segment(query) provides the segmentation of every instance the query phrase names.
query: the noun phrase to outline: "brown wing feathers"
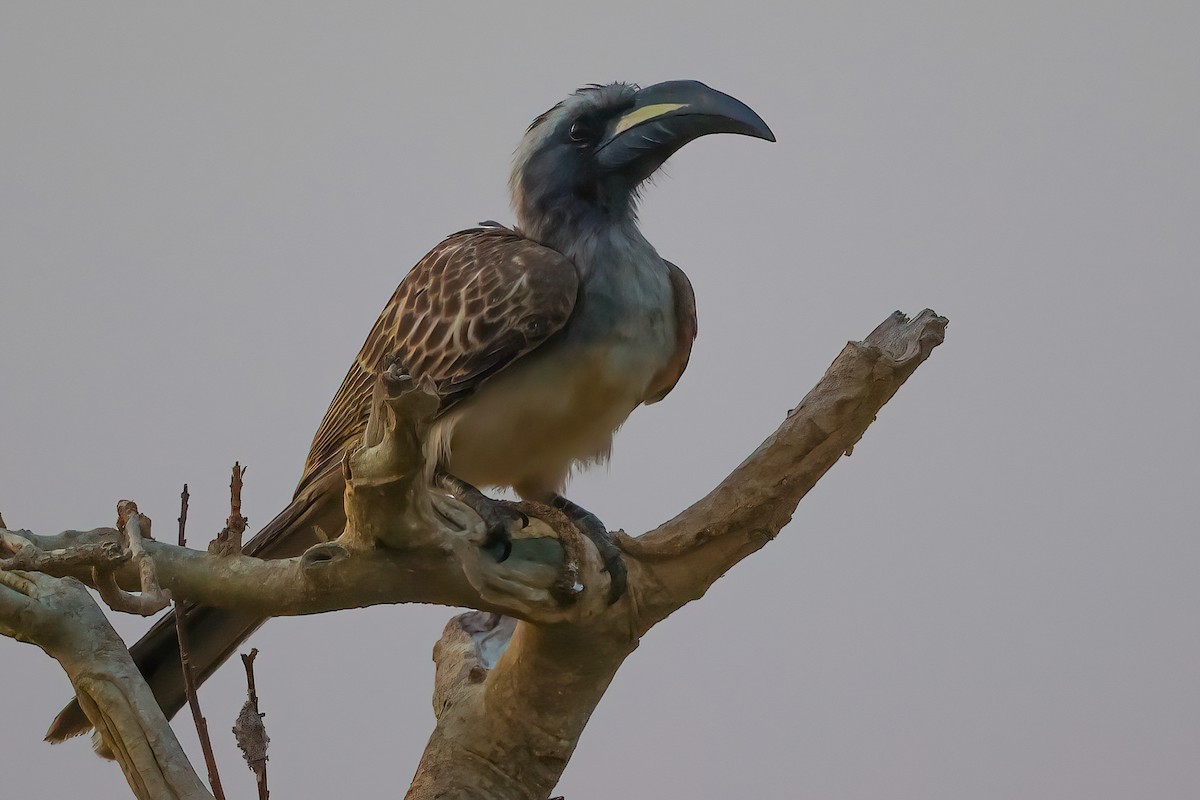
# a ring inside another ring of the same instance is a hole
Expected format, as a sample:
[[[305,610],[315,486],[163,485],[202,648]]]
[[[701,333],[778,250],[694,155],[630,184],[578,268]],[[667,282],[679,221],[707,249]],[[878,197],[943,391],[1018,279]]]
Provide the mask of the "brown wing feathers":
[[[418,379],[431,379],[442,398],[441,414],[468,396],[488,377],[538,346],[563,327],[573,310],[578,290],[578,275],[572,263],[560,254],[498,225],[464,231],[449,237],[430,252],[405,277],[380,316],[334,398],[313,442],[298,493],[361,436],[368,416],[375,372],[395,357]]]
[[[685,273],[671,262],[666,262],[674,296],[674,309],[676,320],[676,346],[671,358],[660,373],[655,376],[647,404],[652,404],[661,400],[673,389],[687,366],[694,341],[697,334],[697,313],[694,293],[690,282]]]

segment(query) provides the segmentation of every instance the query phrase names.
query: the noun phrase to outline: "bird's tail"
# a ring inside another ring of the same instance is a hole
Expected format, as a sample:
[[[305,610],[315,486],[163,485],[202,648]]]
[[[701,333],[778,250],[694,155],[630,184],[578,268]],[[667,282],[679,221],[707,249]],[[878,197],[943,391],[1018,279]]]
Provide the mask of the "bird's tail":
[[[187,629],[189,660],[198,685],[208,678],[266,619],[256,614],[188,604],[182,604],[158,620],[144,636],[130,648],[130,653],[168,720],[186,704],[176,626],[176,614],[181,611]],[[345,522],[339,469],[330,471],[312,483],[286,508],[244,546],[243,553],[264,558],[286,558],[298,555],[318,540],[317,528],[334,537],[339,534]],[[55,718],[46,735],[46,741],[56,743],[87,732],[93,727],[75,698]],[[106,751],[98,741],[96,751],[107,756]]]

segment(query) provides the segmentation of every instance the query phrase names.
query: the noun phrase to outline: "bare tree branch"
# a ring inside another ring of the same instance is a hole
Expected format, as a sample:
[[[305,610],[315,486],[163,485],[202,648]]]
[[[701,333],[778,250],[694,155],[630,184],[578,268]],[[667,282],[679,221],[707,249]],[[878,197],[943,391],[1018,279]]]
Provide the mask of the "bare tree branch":
[[[106,592],[103,585],[97,587],[108,605],[115,610],[150,616],[165,608],[171,601],[170,593],[162,589],[159,583],[153,558],[145,551],[144,542],[150,535],[151,522],[149,518],[139,513],[137,505],[132,501],[123,500],[118,503],[118,526],[124,533],[125,544],[131,555],[131,561],[138,571],[140,594],[132,595],[119,589],[110,571],[99,573],[93,568],[93,576],[98,582],[102,576],[110,591]]]
[[[55,574],[80,573],[86,575],[108,605],[115,610],[149,616],[164,608],[170,601],[170,594],[162,589],[158,581],[153,558],[146,551],[144,537],[149,537],[150,519],[138,513],[136,503],[123,500],[118,503],[118,530],[112,529],[112,536],[83,541],[75,541],[63,547],[44,547],[37,537],[27,531],[16,532],[0,529],[0,550],[11,555],[0,560],[0,570],[26,569]],[[115,571],[127,563],[133,565],[127,581],[132,581],[141,594],[133,594],[122,589],[115,578]]]
[[[199,702],[196,682],[191,663],[185,616],[177,604],[175,620],[185,695],[197,732],[209,779],[209,783],[216,800],[224,800],[225,796],[221,783],[206,719],[203,714]],[[181,510],[178,519],[178,546],[183,549],[186,545],[186,526],[189,496],[187,485],[185,483],[180,496]],[[235,477],[240,485],[240,474],[235,463]],[[240,534],[235,542],[240,552]]]
[[[621,547],[645,568],[639,582],[642,617],[638,624],[644,631],[682,605],[703,595],[711,584],[743,558],[764,546],[788,523],[800,500],[843,455],[850,452],[882,407],[943,339],[947,320],[927,309],[912,320],[896,311],[862,342],[849,342],[818,383],[768,439],[709,494],[670,521],[637,538],[622,537]]]
[[[122,641],[80,582],[33,572],[0,571],[0,634],[38,645],[65,669],[87,715],[115,755],[134,795],[142,800],[213,800],[191,767],[152,694],[133,663]]]
[[[638,641],[622,633],[621,612],[599,618],[586,625],[536,625],[474,611],[451,619],[433,652],[437,668],[434,699],[437,722],[406,798],[413,800],[454,798],[477,800],[541,800],[549,795],[566,765],[591,714],[625,657],[635,649]]]
[[[241,494],[245,469],[236,461],[233,466],[230,487],[231,511],[224,528],[208,546],[208,551],[214,554],[223,555],[242,553],[242,538],[248,524],[248,519],[241,514]]]
[[[103,539],[92,542],[79,542],[64,548],[45,550],[36,545],[22,534],[29,532],[3,531],[1,535],[5,551],[12,553],[9,557],[0,559],[0,570],[22,570],[55,573],[69,572],[82,569],[90,572],[93,567],[110,572],[130,559],[131,553],[114,539]]]
[[[603,610],[602,592],[591,592],[585,600],[564,605],[559,592],[564,552],[555,529],[536,519],[515,535],[512,557],[499,564],[482,546],[485,536],[481,520],[463,504],[431,490],[425,478],[419,442],[436,408],[432,391],[391,370],[377,383],[375,407],[363,446],[347,459],[346,530],[337,541],[319,544],[294,559],[266,561],[239,554],[217,556],[159,542],[144,542],[156,563],[160,581],[180,598],[196,603],[261,613],[268,616],[302,614],[383,603],[422,602],[471,607],[546,622],[580,619]],[[109,528],[44,537],[25,532],[24,538],[44,552],[111,540],[116,533]],[[580,558],[578,580],[599,587],[607,581],[598,558]],[[90,575],[65,567],[51,574],[72,574],[88,583]],[[116,574],[125,584],[136,578],[127,566]]]
[[[783,425],[711,494],[667,524],[642,537],[620,539],[629,559],[629,595],[604,613],[570,624],[548,625],[471,612],[450,621],[433,653],[437,668],[434,697],[437,722],[409,792],[409,800],[455,797],[479,800],[543,800],[555,786],[591,714],[618,669],[647,629],[684,603],[699,596],[728,569],[771,539],[786,523],[802,496],[862,435],[879,409],[941,340],[947,321],[927,311],[911,321],[899,314],[892,315],[862,343],[851,343]]]
[[[511,558],[498,564],[483,548],[482,522],[462,505],[431,490],[424,478],[421,445],[436,406],[434,395],[394,367],[377,380],[371,418],[361,447],[345,459],[347,527],[338,540],[315,546],[299,558],[266,562],[239,554],[216,556],[156,542],[144,542],[164,586],[189,601],[271,615],[300,614],[383,603],[420,602],[464,606],[478,610],[452,619],[433,653],[437,664],[434,699],[437,722],[407,796],[412,799],[544,800],[557,782],[591,714],[618,669],[646,631],[682,605],[703,595],[712,582],[775,536],[816,481],[859,440],[879,410],[943,339],[946,320],[927,310],[911,320],[896,312],[862,342],[848,344],[819,382],[767,440],[707,496],[643,537],[618,536],[628,565],[629,592],[613,605],[606,603],[607,578],[595,547],[563,520],[531,504],[529,527],[516,534]],[[41,563],[53,574],[78,574],[79,562],[52,554],[82,544],[100,549],[119,534],[113,529],[42,537],[22,531],[20,541],[1,531],[6,547],[26,563]],[[141,585],[134,563],[119,565],[114,574],[125,584]]]

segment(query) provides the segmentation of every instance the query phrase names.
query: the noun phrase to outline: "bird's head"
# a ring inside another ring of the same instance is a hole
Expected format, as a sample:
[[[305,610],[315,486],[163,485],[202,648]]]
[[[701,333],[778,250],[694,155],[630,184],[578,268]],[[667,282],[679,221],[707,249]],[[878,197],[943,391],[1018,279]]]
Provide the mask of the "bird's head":
[[[754,111],[738,100],[695,81],[672,81],[645,87],[620,83],[582,88],[534,120],[517,150],[510,185],[519,226],[530,237],[550,244],[556,232],[574,229],[591,221],[609,223],[634,218],[638,188],[674,153],[689,141],[711,133],[736,133],[774,141],[772,131]]]

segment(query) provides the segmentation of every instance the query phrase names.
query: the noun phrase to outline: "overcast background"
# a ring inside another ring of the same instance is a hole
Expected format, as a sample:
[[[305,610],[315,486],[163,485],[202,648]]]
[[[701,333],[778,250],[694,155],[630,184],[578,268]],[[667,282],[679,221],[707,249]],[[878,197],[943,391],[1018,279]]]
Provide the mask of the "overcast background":
[[[849,339],[862,338],[892,310],[931,307],[952,319],[947,341],[883,411],[861,444],[815,488],[782,536],[644,639],[597,710],[557,791],[569,798],[1180,798],[1200,796],[1200,641],[1195,309],[1200,298],[1200,7],[1198,3],[1030,2],[695,4],[541,4],[63,3],[0,4],[0,506],[9,524],[46,533],[111,524],[117,499],[131,497],[164,528],[174,523],[181,483],[191,484],[190,540],[199,546],[223,525],[231,461],[248,464],[246,502],[251,523],[264,524],[289,498],[315,427],[354,353],[398,280],[442,236],[483,219],[511,220],[505,188],[511,152],[531,119],[582,83],[696,78],[743,99],[773,126],[778,144],[724,135],[689,144],[647,193],[641,217],[648,239],[692,276],[701,331],[689,370],[667,402],[636,412],[619,437],[611,467],[575,481],[569,494],[612,526],[643,532],[703,494],[770,433]],[[271,739],[270,785],[278,798],[400,796],[433,726],[431,649],[451,609],[381,607],[271,623],[257,635],[259,689]],[[1,640],[3,795],[15,797],[127,797],[118,768],[93,757],[85,740],[51,748],[40,737],[70,690],[63,672],[37,649]],[[201,692],[230,796],[251,797],[253,783],[227,731],[245,694],[241,666],[227,666]],[[148,623],[123,616],[117,626],[132,641]],[[181,718],[180,735],[199,764],[191,722]]]

